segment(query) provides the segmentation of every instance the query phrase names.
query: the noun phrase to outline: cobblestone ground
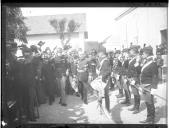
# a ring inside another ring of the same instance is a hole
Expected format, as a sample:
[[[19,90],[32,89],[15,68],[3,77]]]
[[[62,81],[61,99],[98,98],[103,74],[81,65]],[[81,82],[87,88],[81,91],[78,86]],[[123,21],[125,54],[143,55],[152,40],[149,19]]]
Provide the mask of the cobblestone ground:
[[[71,95],[67,96],[67,101],[68,105],[67,107],[63,107],[59,105],[59,98],[56,98],[55,102],[53,105],[49,106],[48,104],[44,104],[39,107],[40,118],[34,123],[68,123],[80,123],[103,124],[133,124],[139,124],[139,121],[144,120],[146,117],[146,107],[143,101],[141,101],[140,112],[141,113],[136,114],[132,114],[132,112],[127,109],[133,106],[132,105],[127,107],[126,106],[119,103],[121,101],[117,100],[115,95],[119,94],[117,90],[110,92],[110,103],[111,113],[111,117],[109,120],[104,114],[100,116],[100,112],[97,108],[97,103],[96,99],[97,99],[94,95],[90,95],[89,98],[89,104],[87,105],[83,104],[80,97],[73,96]],[[156,124],[166,124],[167,118],[167,102],[157,97],[155,97],[156,117],[155,122],[156,120]],[[167,96],[167,85],[165,84],[160,84],[158,87],[158,91],[160,96],[166,98]],[[133,96],[132,98],[132,104],[133,102]]]

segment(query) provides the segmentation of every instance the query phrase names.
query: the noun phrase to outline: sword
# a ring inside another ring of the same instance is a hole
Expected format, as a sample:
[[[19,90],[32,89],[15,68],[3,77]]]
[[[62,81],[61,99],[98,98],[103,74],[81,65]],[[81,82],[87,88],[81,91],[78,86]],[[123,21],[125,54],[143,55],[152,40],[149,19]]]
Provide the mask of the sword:
[[[151,91],[141,86],[138,87],[136,85],[131,85],[138,89],[139,91],[142,92],[142,90],[147,91],[148,92],[151,93]],[[164,98],[156,94],[152,94],[152,95],[157,97],[167,102],[167,99]],[[139,88],[139,87],[141,87]],[[140,88],[142,88],[140,89]],[[143,89],[141,90],[141,89]],[[148,85],[148,84],[147,84]]]

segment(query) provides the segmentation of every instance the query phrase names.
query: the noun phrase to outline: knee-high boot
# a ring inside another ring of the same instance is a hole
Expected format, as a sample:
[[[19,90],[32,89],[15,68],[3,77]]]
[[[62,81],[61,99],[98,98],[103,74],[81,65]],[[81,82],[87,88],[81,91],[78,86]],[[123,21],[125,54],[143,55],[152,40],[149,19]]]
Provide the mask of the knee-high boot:
[[[119,95],[118,93],[117,98],[122,98],[123,96],[123,89],[119,89]]]
[[[121,102],[121,104],[131,105],[130,104],[130,97],[128,92],[127,91],[126,89],[125,91],[125,99],[126,97],[125,101]]]
[[[134,104],[132,108],[128,109],[130,111],[135,111],[136,107],[136,97],[138,96],[134,95]]]
[[[134,114],[135,114],[139,113],[140,101],[140,95],[135,95],[136,100],[135,101],[135,109],[133,113]]]

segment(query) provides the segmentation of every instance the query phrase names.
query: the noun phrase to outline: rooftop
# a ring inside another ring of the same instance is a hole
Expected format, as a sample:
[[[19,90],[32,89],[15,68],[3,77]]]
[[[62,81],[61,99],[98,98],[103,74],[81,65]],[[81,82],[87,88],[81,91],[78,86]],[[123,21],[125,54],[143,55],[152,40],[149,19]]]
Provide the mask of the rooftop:
[[[66,18],[67,21],[73,20],[78,23],[80,24],[80,26],[78,30],[75,32],[79,31],[77,32],[85,32],[86,30],[86,14],[82,13],[80,14],[71,14],[55,15],[50,15],[36,16],[32,16],[26,17],[26,19],[24,21],[29,30],[27,33],[27,35],[42,34],[52,34],[56,33],[55,29],[51,26],[49,21],[54,19],[58,19],[59,20],[65,18]]]

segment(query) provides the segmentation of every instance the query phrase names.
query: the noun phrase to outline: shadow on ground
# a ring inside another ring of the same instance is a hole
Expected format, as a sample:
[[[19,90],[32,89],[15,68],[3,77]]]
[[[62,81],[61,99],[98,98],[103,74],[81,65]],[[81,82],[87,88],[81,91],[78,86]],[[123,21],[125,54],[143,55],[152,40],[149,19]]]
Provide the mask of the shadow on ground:
[[[164,106],[154,108],[156,109],[155,119],[155,123],[156,122],[160,121],[161,118],[166,118],[167,121],[167,106],[166,105]],[[166,121],[165,123],[167,123]]]
[[[55,101],[51,106],[47,104],[49,103],[43,104],[39,107],[40,117],[37,121],[38,122],[29,122],[32,123],[64,123],[68,124],[77,123],[89,123],[88,117],[87,117],[84,106],[85,106],[82,100],[81,101],[81,97],[77,97],[72,95],[68,95],[67,102],[67,107],[64,107],[59,104],[59,99],[61,98],[57,97],[56,96]],[[92,95],[89,94],[88,99],[88,103],[90,103],[96,100],[97,99],[96,96]]]
[[[124,106],[119,103],[118,104],[114,106],[111,110],[112,121],[113,119],[115,123],[118,124],[123,124],[122,120],[121,119],[121,115],[120,114],[122,110],[121,108]]]

